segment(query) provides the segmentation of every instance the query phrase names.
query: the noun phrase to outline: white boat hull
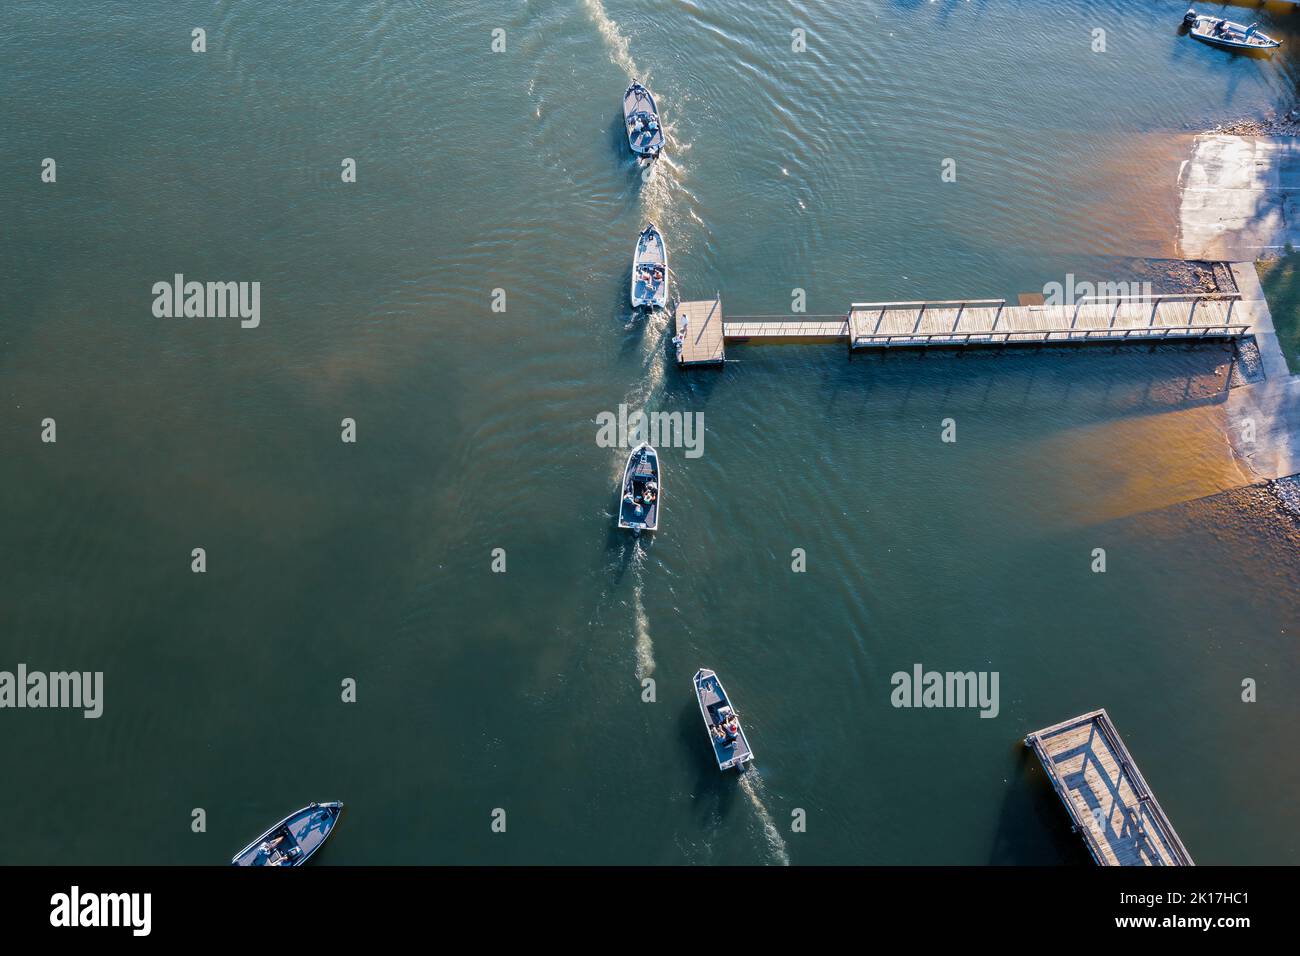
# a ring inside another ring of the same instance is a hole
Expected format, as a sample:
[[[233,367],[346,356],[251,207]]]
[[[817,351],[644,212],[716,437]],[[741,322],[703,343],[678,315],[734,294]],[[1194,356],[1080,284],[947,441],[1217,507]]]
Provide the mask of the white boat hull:
[[[662,475],[656,450],[644,442],[632,450],[626,464],[620,491],[618,527],[636,532],[657,531],[662,505]],[[647,479],[653,481],[653,500],[647,502],[644,497]]]
[[[1216,32],[1215,27],[1220,18],[1201,15],[1197,15],[1191,23],[1189,32],[1192,37],[1208,44],[1222,48],[1253,52],[1268,51],[1281,46],[1280,42],[1263,33],[1256,31],[1247,35],[1247,27],[1242,24],[1225,20],[1223,32]]]
[[[638,237],[634,252],[630,290],[630,297],[633,308],[661,309],[666,307],[668,292],[668,273],[666,243],[654,224],[650,222]],[[659,278],[654,277],[657,269]]]

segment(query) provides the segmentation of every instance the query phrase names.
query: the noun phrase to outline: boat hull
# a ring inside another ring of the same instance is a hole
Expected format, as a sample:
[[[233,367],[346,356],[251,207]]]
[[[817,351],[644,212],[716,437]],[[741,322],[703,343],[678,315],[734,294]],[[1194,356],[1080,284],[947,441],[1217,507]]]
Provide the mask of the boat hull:
[[[643,443],[632,450],[626,464],[620,491],[618,527],[636,532],[657,531],[662,504],[662,478],[657,453],[651,446]],[[638,490],[644,491],[646,481],[654,481],[653,500],[648,503],[643,500],[638,501]]]
[[[663,148],[665,140],[653,95],[641,84],[634,82],[625,92],[623,103],[624,127],[631,151],[639,157],[651,159],[657,157]]]
[[[1248,41],[1245,37],[1246,27],[1239,23],[1225,21],[1228,30],[1227,34],[1214,34],[1213,29],[1218,18],[1198,15],[1190,26],[1189,34],[1194,38],[1211,46],[1245,52],[1267,52],[1277,48],[1282,44],[1266,34],[1255,32]]]
[[[282,819],[234,856],[230,863],[235,866],[300,866],[313,856],[327,840],[341,816],[343,806],[341,802],[312,803]],[[262,849],[263,844],[277,843],[269,852]]]
[[[630,289],[632,307],[659,309],[666,307],[668,287],[668,279],[666,243],[654,224],[650,223],[639,235],[634,251]],[[645,270],[660,270],[662,278],[656,279],[647,279]]]
[[[753,761],[753,754],[742,724],[736,718],[736,737],[733,741],[720,740],[714,730],[720,726],[719,709],[731,708],[734,717],[734,708],[714,671],[702,668],[696,672],[693,682],[697,700],[715,758],[721,771],[736,769],[743,772],[747,764]]]

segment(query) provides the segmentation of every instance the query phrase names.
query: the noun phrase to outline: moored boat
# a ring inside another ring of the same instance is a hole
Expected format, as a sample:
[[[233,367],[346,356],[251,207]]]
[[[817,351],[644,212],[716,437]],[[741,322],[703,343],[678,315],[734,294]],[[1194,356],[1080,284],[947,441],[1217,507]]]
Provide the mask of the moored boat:
[[[720,770],[737,769],[743,772],[746,763],[752,761],[753,754],[733,706],[715,673],[710,670],[701,668],[694,676],[694,688],[710,741]]]
[[[663,148],[665,141],[654,97],[647,88],[636,80],[625,91],[623,103],[625,129],[631,150],[638,156],[640,161],[648,162],[658,157]]]
[[[656,449],[643,442],[631,451],[626,465],[620,495],[618,527],[635,531],[657,531],[662,499],[659,464]]]
[[[633,307],[662,308],[666,307],[668,285],[666,244],[662,235],[651,221],[639,235],[634,252],[630,293]]]
[[[339,820],[343,807],[342,802],[318,803],[313,802],[280,821],[233,857],[230,863],[237,866],[299,866],[306,862],[323,844]]]
[[[1206,43],[1224,48],[1251,51],[1265,51],[1274,49],[1281,45],[1279,41],[1256,29],[1256,24],[1245,25],[1222,18],[1198,14],[1194,9],[1189,9],[1184,16],[1184,22],[1189,28],[1190,35]]]

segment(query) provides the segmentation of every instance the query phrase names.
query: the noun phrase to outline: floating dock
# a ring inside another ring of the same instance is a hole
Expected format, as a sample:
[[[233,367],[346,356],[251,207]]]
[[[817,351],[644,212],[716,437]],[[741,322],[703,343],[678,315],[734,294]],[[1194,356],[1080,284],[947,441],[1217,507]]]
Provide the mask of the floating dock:
[[[675,310],[675,336],[681,340],[677,350],[678,362],[683,365],[721,364],[725,359],[723,315],[720,295],[711,300],[703,300],[679,302]]]
[[[845,315],[743,316],[724,321],[720,299],[682,302],[676,308],[677,331],[687,330],[677,353],[681,365],[716,364],[725,362],[725,342],[838,342],[853,350],[898,347],[1051,345],[1077,343],[1114,343],[1237,338],[1253,333],[1251,310],[1242,306],[1240,292],[1087,298],[1069,305],[1043,304],[1008,305],[1005,299],[985,299],[855,303]]]
[[[1024,743],[1037,754],[1053,786],[1068,811],[1076,830],[1081,832],[1096,863],[1106,866],[1187,866],[1196,865],[1134,763],[1105,709],[1093,711],[1029,734]]]

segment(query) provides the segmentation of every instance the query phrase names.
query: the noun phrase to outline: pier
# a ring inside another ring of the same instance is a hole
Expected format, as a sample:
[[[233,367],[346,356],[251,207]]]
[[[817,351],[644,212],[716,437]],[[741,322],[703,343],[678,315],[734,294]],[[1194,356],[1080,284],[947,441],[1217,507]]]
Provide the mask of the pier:
[[[1068,305],[1048,304],[1009,305],[1005,299],[934,300],[854,303],[845,315],[740,316],[724,321],[720,299],[680,302],[675,310],[679,335],[685,319],[687,332],[677,353],[680,365],[724,363],[726,342],[834,342],[847,345],[850,350],[928,347],[1004,346],[1177,341],[1236,338],[1253,333],[1251,310],[1242,306],[1240,291],[1228,292],[1085,298]]]
[[[894,346],[1052,344],[1079,342],[1114,342],[1237,337],[1248,333],[1250,324],[1233,315],[1240,293],[1225,293],[1085,298],[1069,305],[1007,305],[1005,299],[863,303],[853,304],[848,317],[850,346],[855,349]]]
[[[1036,753],[1053,786],[1070,814],[1075,829],[1081,833],[1096,863],[1106,866],[1190,866],[1195,864],[1132,759],[1105,709],[1093,711],[1029,734],[1024,743]]]

